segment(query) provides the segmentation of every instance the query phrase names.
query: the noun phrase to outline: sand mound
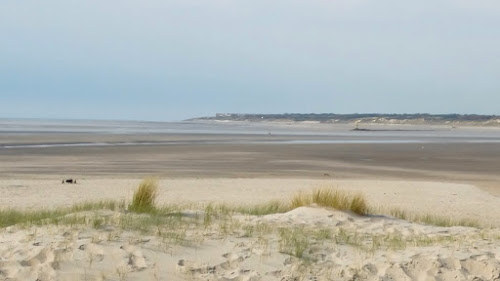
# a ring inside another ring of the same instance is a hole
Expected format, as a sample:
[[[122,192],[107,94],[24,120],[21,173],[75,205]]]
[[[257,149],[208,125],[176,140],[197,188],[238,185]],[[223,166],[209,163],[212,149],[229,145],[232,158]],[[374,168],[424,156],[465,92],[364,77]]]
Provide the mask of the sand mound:
[[[382,216],[362,217],[348,213],[314,207],[300,207],[287,213],[262,216],[237,215],[215,218],[211,225],[198,224],[190,217],[185,227],[180,225],[173,229],[167,225],[150,232],[127,230],[111,224],[106,226],[78,225],[11,227],[0,230],[0,280],[246,280],[453,280],[500,280],[500,231],[495,229],[485,230],[463,227],[438,227],[411,223],[401,220]],[[116,213],[113,217],[140,218],[130,214]],[[174,235],[184,235],[173,240]]]
[[[466,218],[476,220],[485,225],[500,227],[500,198],[492,195],[472,185],[438,182],[406,181],[359,180],[347,180],[279,179],[245,179],[201,178],[199,179],[164,179],[160,181],[160,193],[158,199],[158,204],[179,203],[198,203],[225,202],[233,204],[255,204],[292,197],[296,192],[305,191],[324,186],[337,188],[343,190],[363,193],[371,206],[387,206],[400,208],[412,213],[436,213],[444,216]],[[67,206],[88,201],[109,200],[127,200],[131,198],[135,189],[139,183],[141,179],[79,179],[78,185],[62,185],[59,178],[47,179],[0,179],[0,206],[31,209],[46,208],[52,208],[56,206]]]

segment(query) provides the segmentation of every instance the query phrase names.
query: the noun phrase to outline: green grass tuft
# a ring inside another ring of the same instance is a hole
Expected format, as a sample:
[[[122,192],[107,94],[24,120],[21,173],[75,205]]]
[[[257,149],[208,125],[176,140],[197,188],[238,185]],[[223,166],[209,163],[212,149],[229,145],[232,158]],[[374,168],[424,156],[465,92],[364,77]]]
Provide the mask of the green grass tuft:
[[[287,205],[280,201],[276,200],[267,203],[259,204],[256,205],[246,206],[235,207],[235,211],[242,214],[252,215],[259,216],[266,215],[270,214],[283,213],[287,212],[291,210],[290,206]]]
[[[427,214],[420,215],[416,214],[410,214],[405,211],[398,208],[394,208],[389,211],[390,215],[396,218],[418,223],[430,225],[446,227],[459,226],[469,227],[476,228],[482,228],[478,221],[470,219],[453,219],[449,217]]]
[[[69,214],[87,211],[100,210],[112,210],[123,209],[125,205],[124,201],[119,202],[113,201],[100,201],[98,202],[86,202],[74,205],[70,207],[61,207],[50,210],[24,210],[6,209],[0,210],[0,228],[20,224],[31,224],[35,225],[50,224],[56,224],[61,221],[67,220],[67,218],[63,219],[63,217]]]
[[[280,241],[279,239],[280,252],[294,256],[298,258],[302,258],[310,243],[309,234],[302,228],[297,227],[295,228],[280,228],[279,231]]]

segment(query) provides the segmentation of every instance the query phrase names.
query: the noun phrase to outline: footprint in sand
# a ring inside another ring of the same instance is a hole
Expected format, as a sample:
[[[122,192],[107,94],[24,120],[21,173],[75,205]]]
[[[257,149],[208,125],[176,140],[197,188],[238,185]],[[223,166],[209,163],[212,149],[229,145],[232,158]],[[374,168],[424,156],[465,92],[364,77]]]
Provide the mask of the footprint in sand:
[[[239,271],[234,271],[223,275],[223,276],[219,277],[218,280],[223,281],[256,281],[261,279],[261,277],[259,273],[253,270],[237,270]]]
[[[120,247],[120,249],[124,250],[126,253],[126,257],[128,260],[127,264],[128,264],[133,271],[139,271],[143,270],[147,268],[147,265],[146,260],[141,250],[138,248],[134,246],[130,245],[125,245]]]
[[[92,262],[95,261],[101,262],[104,258],[104,252],[101,246],[91,243],[88,244],[84,244],[80,246],[79,245],[79,249],[85,251],[87,255],[87,258],[92,260]]]
[[[187,274],[205,274],[210,273],[214,271],[214,268],[208,266],[208,264],[203,263],[199,263],[187,260],[179,260],[176,267],[177,271]]]

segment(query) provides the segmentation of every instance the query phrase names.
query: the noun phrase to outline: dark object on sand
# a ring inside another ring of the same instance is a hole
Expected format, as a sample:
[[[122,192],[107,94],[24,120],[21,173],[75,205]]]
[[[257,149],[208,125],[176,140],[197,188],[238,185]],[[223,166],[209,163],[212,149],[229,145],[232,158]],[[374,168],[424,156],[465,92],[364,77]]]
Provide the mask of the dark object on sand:
[[[76,179],[63,179],[62,182],[62,184],[67,183],[71,184],[75,184],[77,183]]]

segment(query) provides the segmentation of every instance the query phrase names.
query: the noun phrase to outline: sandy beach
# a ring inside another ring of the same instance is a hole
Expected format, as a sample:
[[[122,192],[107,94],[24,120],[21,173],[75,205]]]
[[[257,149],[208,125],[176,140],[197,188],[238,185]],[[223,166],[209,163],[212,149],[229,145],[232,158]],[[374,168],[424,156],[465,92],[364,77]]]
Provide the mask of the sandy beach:
[[[432,181],[475,185],[495,195],[500,195],[500,169],[498,163],[500,156],[500,130],[488,128],[481,130],[476,128],[453,131],[424,127],[415,132],[353,133],[345,127],[325,127],[321,132],[333,135],[322,135],[313,131],[305,131],[300,125],[293,135],[244,134],[140,134],[50,133],[4,133],[0,139],[0,178],[8,179],[79,178],[140,178],[150,175],[158,176],[166,179],[179,178],[285,178],[375,180]],[[272,129],[266,127],[255,130],[264,131]],[[290,130],[290,125],[280,125]]]
[[[500,144],[490,140],[472,143],[473,138],[460,136],[449,141],[431,141],[424,136],[395,136],[227,134],[140,134],[116,135],[77,133],[42,133],[31,134],[4,134],[0,140],[0,203],[2,210],[13,209],[29,212],[43,209],[70,208],[76,204],[109,200],[129,202],[142,178],[150,176],[159,177],[158,206],[183,206],[180,220],[162,217],[155,230],[132,227],[130,222],[145,219],[123,209],[78,211],[59,218],[57,223],[11,225],[0,230],[0,279],[5,280],[493,280],[500,278],[500,200],[499,171]],[[308,192],[320,188],[329,188],[363,195],[374,211],[369,217],[314,205],[301,207],[287,212],[261,215],[215,212],[214,218],[207,224],[207,205],[254,206],[276,200],[287,203],[295,194]],[[478,227],[456,226],[438,226],[412,221],[411,216],[438,216],[458,220],[474,221]],[[404,210],[409,219],[395,218],[390,211]],[[75,178],[78,184],[61,184],[65,178]],[[296,247],[303,245],[304,249],[298,252]]]
[[[427,214],[436,213],[444,216],[473,219],[479,221],[484,225],[500,227],[500,198],[492,195],[472,185],[441,182],[373,180],[328,180],[277,178],[268,179],[258,178],[250,179],[232,178],[201,178],[199,179],[164,179],[160,181],[159,204],[199,204],[220,203],[240,205],[258,204],[290,197],[297,193],[325,187],[365,194],[371,205],[379,207],[385,206],[404,209],[410,212]],[[57,178],[52,179],[22,180],[0,180],[1,206],[30,209],[32,210],[66,206],[89,201],[110,200],[130,200],[141,179],[80,179],[76,185],[62,184]]]
[[[187,1],[183,0],[123,1],[49,1],[0,1],[0,190],[0,281],[500,281],[500,1]]]

